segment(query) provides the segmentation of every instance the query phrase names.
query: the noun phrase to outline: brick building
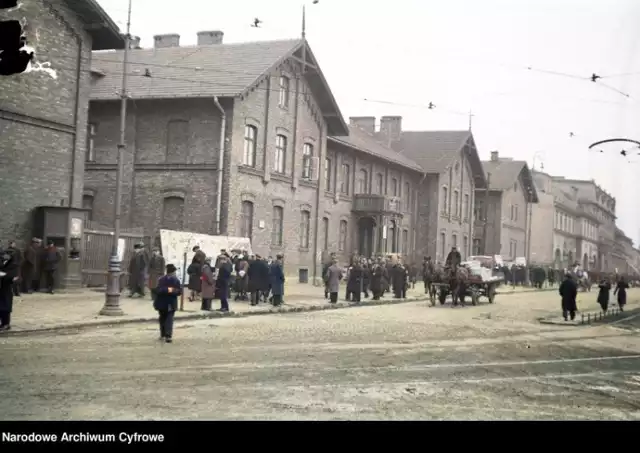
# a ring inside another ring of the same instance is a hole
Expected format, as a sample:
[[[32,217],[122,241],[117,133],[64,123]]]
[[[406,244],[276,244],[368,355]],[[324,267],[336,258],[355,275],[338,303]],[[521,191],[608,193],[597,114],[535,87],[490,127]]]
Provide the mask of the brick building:
[[[498,151],[492,151],[490,161],[483,161],[483,165],[489,184],[489,190],[477,190],[474,216],[475,224],[473,254],[500,255],[507,260],[513,260],[517,257],[527,257],[529,261],[536,262],[536,255],[528,256],[529,210],[529,203],[538,203],[538,198],[531,172],[526,162],[500,157]],[[486,232],[486,245],[483,241]]]
[[[34,71],[0,78],[0,186],[1,196],[0,239],[17,238],[23,240],[31,236],[33,208],[48,205],[80,207],[82,202],[86,127],[89,100],[91,51],[108,48],[122,48],[124,43],[117,26],[94,0],[29,0],[20,2],[21,8],[13,10],[0,10],[0,20],[26,20],[25,33],[28,44],[34,48],[36,62],[49,62],[51,71]]]

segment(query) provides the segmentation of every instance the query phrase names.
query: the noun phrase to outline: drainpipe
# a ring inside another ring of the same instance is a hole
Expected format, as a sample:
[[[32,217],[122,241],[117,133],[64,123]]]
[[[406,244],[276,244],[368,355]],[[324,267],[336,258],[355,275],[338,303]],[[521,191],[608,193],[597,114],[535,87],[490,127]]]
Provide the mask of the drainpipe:
[[[319,140],[320,146],[318,171],[318,180],[316,192],[316,212],[314,224],[314,248],[313,271],[313,286],[320,286],[318,282],[318,275],[319,271],[318,266],[318,255],[320,254],[319,239],[319,225],[321,213],[320,205],[322,192],[327,188],[322,187],[324,182],[321,178],[321,171],[326,163],[324,160],[327,154],[327,139],[326,126],[324,125],[320,129],[320,136]],[[323,153],[323,148],[325,148]]]
[[[221,221],[222,199],[222,183],[224,167],[224,158],[226,146],[226,113],[220,104],[217,95],[214,99],[214,104],[219,111],[221,116],[220,137],[220,143],[217,170],[217,187],[216,210],[215,231],[217,235],[221,235]]]
[[[76,59],[76,87],[75,94],[74,117],[74,128],[75,126],[74,142],[72,150],[71,169],[71,176],[69,184],[69,192],[68,207],[74,207],[76,201],[75,197],[76,167],[77,152],[79,144],[80,128],[80,111],[81,84],[82,70],[82,42],[79,36],[74,34],[78,44],[78,49]],[[82,176],[84,179],[84,174]]]

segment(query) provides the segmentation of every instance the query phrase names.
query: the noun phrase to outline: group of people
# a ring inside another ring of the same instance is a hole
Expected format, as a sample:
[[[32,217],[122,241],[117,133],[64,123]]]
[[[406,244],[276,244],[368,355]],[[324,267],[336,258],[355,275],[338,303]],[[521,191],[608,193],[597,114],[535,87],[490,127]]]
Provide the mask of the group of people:
[[[598,285],[599,290],[597,300],[603,312],[607,312],[609,306],[611,289],[615,287],[613,295],[617,297],[617,303],[622,312],[627,301],[627,290],[631,287],[623,275],[611,278],[602,278]],[[559,288],[559,293],[561,297],[562,313],[565,321],[574,320],[577,312],[577,303],[578,285],[573,274],[567,272],[564,279]]]
[[[0,331],[7,331],[11,329],[11,314],[13,310],[13,299],[24,293],[30,294],[42,288],[41,282],[45,281],[43,289],[53,295],[57,270],[62,257],[53,242],[49,242],[46,247],[42,245],[42,240],[38,238],[33,238],[29,246],[22,252],[17,246],[15,241],[10,241],[5,248],[0,247]]]

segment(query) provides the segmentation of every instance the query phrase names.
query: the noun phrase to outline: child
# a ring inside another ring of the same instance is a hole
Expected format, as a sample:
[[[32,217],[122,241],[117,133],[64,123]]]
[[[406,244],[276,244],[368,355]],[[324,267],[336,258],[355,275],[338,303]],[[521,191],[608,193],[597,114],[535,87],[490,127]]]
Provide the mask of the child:
[[[160,340],[168,343],[172,342],[173,325],[175,312],[178,307],[178,297],[182,292],[182,286],[176,275],[176,267],[172,264],[166,265],[166,274],[159,279],[156,290],[156,297],[154,301],[154,307],[159,313],[160,335]]]

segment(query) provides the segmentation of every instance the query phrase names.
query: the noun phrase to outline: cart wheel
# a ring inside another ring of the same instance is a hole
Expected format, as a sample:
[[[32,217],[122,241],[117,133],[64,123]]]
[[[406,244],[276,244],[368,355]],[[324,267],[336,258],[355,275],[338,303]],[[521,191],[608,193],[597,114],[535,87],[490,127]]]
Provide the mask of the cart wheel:
[[[471,301],[473,306],[476,306],[478,302],[478,295],[477,291],[473,290],[472,289],[471,296]]]

